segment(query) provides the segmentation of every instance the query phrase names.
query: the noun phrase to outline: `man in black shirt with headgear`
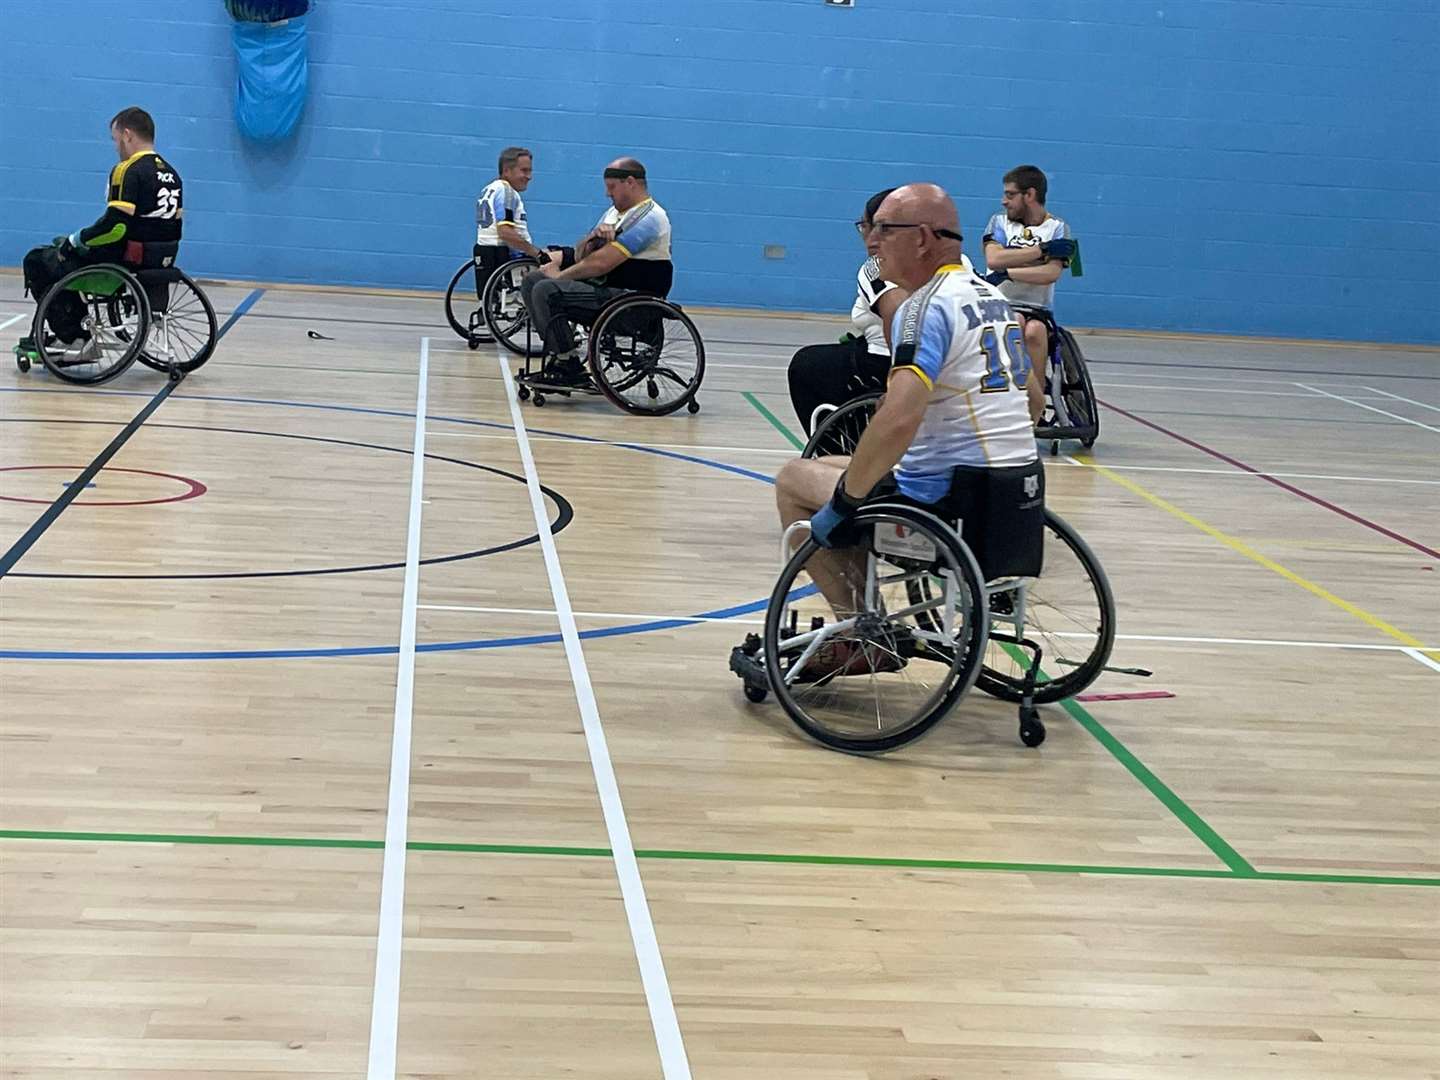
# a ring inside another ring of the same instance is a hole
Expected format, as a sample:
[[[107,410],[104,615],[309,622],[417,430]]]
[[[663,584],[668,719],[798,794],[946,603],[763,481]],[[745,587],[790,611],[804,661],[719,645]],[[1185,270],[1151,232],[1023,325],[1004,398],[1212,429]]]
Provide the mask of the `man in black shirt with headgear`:
[[[95,223],[29,252],[23,262],[25,287],[38,303],[68,272],[97,263],[116,263],[133,270],[173,266],[182,232],[183,190],[178,171],[154,150],[155,122],[145,110],[133,106],[118,113],[110,122],[110,133],[120,161],[110,172],[105,212]],[[77,296],[57,297],[46,313],[50,331],[61,341],[69,343],[83,337],[83,306]],[[38,359],[36,344],[28,335],[16,346],[16,351]]]

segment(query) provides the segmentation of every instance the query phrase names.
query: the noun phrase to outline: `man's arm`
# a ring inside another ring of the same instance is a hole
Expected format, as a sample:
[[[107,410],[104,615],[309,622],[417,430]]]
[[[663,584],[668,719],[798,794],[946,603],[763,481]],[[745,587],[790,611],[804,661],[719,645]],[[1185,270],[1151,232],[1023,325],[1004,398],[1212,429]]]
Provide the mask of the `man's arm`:
[[[551,262],[542,268],[549,277],[570,280],[585,280],[603,276],[631,257],[613,241],[597,250],[593,250],[567,269],[560,271],[558,262]],[[581,250],[577,247],[577,257]]]
[[[511,221],[499,221],[497,225],[497,230],[501,239],[511,250],[523,253],[541,262],[545,262],[545,256],[540,248],[524,238],[521,234],[518,225]]]
[[[1023,283],[1043,285],[1055,282],[1063,275],[1066,263],[1059,260],[1050,260],[1038,266],[1017,268],[1008,270],[1010,280]]]
[[[127,237],[130,225],[133,221],[133,212],[127,211],[113,201],[108,205],[104,214],[94,223],[73,233],[69,238],[72,245],[82,248],[104,246],[121,242]]]
[[[901,332],[895,334],[894,359],[885,397],[854,451],[845,479],[845,493],[855,498],[863,498],[903,457],[924,417],[933,387],[939,376],[953,332],[948,316],[937,306],[925,306],[918,314],[918,324],[914,321]],[[907,320],[903,307],[892,320],[896,329]]]
[[[846,494],[856,501],[865,498],[878,482],[892,471],[907,451],[923,419],[930,397],[930,389],[916,367],[905,366],[893,371],[882,403],[866,428],[846,470],[844,484]]]
[[[1036,270],[1046,265],[1046,257],[1039,244],[1013,248],[1007,248],[992,240],[987,240],[984,245],[985,262],[988,270],[1006,269],[1012,271],[1012,278],[1016,269]],[[1057,279],[1059,270],[1064,267],[1057,263]],[[1030,280],[1016,276],[1014,280]]]

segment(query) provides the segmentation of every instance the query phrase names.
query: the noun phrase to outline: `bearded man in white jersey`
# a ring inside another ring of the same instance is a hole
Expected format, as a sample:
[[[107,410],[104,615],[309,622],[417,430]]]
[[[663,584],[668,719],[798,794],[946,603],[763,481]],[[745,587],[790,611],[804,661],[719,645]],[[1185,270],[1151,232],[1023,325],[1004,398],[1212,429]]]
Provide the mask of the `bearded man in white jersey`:
[[[1003,176],[1002,211],[991,218],[981,239],[987,268],[986,281],[997,286],[1008,301],[1053,310],[1054,286],[1077,248],[1065,221],[1049,213],[1046,207],[1048,178],[1036,165],[1017,165]],[[1017,313],[1033,368],[1028,388],[1032,418],[1039,422],[1045,406],[1044,385],[1048,347],[1047,329],[1043,321]]]
[[[782,527],[809,517],[812,537],[826,549],[842,549],[859,541],[852,519],[867,501],[901,502],[920,507],[946,520],[957,522],[986,579],[1039,573],[1044,513],[1044,475],[1036,451],[1025,386],[1028,365],[1021,328],[1000,292],[962,265],[957,211],[951,198],[935,184],[914,184],[895,190],[874,214],[880,268],[885,277],[913,293],[894,315],[891,331],[894,358],[884,398],[852,456],[792,460],[777,476],[777,501]],[[864,570],[852,552],[829,550],[810,560],[812,576],[840,618],[857,611]],[[843,656],[843,674],[862,674]]]

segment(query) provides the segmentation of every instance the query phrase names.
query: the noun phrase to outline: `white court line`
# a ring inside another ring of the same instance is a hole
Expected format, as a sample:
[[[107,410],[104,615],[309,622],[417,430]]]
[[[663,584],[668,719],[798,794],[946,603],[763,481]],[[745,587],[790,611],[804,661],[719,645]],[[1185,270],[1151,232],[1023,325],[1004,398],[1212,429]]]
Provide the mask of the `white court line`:
[[[1275,396],[1293,398],[1310,398],[1312,394],[1303,394],[1290,391],[1269,391],[1244,388],[1186,386],[1169,384],[1113,383],[1094,381],[1093,386],[1104,389],[1152,390],[1163,391],[1168,394],[1183,393],[1203,393],[1243,395],[1247,397],[1260,396]]]
[[[1364,389],[1372,391],[1383,396],[1411,404],[1432,411],[1440,412],[1440,407],[1418,401],[1377,388],[1365,386]]]
[[[687,615],[668,615],[602,612],[573,612],[577,618],[595,618],[652,621],[672,620],[763,625],[764,619],[748,619],[737,617],[722,617]],[[420,604],[419,609],[462,612],[508,614],[553,617],[557,612],[549,609],[526,609]]]
[[[1129,634],[1116,634],[1116,640],[1196,644],[1210,644],[1364,650],[1371,651],[1420,652],[1414,648],[1400,645],[1306,640]],[[727,623],[739,625],[763,625],[764,620],[736,617],[701,616],[690,614],[662,614],[599,612],[571,612],[575,618],[619,619],[629,621],[687,621],[699,623]],[[428,604],[419,604],[419,609],[426,610],[523,615],[549,618],[558,614],[554,609],[528,609]],[[1092,635],[1075,632],[1057,632],[1048,636],[1063,638],[1085,638]],[[1425,651],[1440,651],[1422,646]]]
[[[603,815],[665,1080],[690,1080],[691,1073],[652,920],[626,820],[593,689],[551,531],[549,519],[514,384],[504,355],[496,354],[512,417],[514,431],[524,468],[529,495],[576,696]]]
[[[26,317],[25,313],[22,312],[0,322],[0,331],[15,323],[20,321]]]
[[[408,816],[419,565],[421,528],[429,338],[421,338],[409,513],[389,785],[367,1075],[368,1080],[395,1080],[396,1066]]]
[[[1255,473],[1234,469],[1216,469],[1192,467],[1176,467],[1121,465],[1107,463],[1106,468],[1116,471],[1146,471],[1214,475],[1238,478],[1261,478],[1265,477],[1355,481],[1370,483],[1382,483],[1440,485],[1440,480],[1431,480],[1404,478],[1384,478],[1343,474],[1305,474],[1266,471]],[[1086,468],[1090,466],[1065,453],[1061,460],[1072,466]]]
[[[1435,433],[1440,434],[1440,429],[1420,422],[1364,403],[1350,398],[1335,394],[1296,382],[1295,385],[1319,395],[1335,399],[1400,421]]]
[[[1402,651],[1407,655],[1435,671],[1440,672],[1440,663],[1428,656],[1419,649],[1411,648],[1404,648]],[[1437,650],[1428,650],[1432,652]]]

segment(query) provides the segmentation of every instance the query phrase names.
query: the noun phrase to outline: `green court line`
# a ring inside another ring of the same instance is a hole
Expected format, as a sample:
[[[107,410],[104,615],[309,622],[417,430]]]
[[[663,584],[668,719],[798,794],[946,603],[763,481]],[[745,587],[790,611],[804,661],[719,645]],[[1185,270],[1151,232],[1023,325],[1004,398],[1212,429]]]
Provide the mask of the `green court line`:
[[[1069,698],[1058,703],[1127,770],[1237,876],[1252,876],[1257,873],[1254,867],[1229,844],[1183,800],[1134,755],[1125,745],[1078,703]],[[1022,668],[1028,667],[1030,660],[1017,646],[1002,643],[1001,648]],[[1041,668],[1038,681],[1048,681],[1049,677]]]
[[[1070,699],[1060,703],[1062,707],[1219,859],[1236,875],[1250,876],[1257,873],[1252,865],[1229,844],[1206,822],[1085,709]],[[802,449],[804,444],[769,410],[748,390],[742,395],[796,447]],[[1014,646],[1003,645],[1022,668],[1028,665],[1028,660]],[[1041,680],[1047,678],[1042,671]]]
[[[792,446],[798,450],[803,450],[805,443],[792,433],[786,425],[777,417],[751,392],[745,391],[742,395],[749,403],[767,419],[774,428],[790,442]]]
[[[1001,872],[1347,884],[1400,885],[1440,887],[1440,877],[1415,877],[1375,875],[1273,872],[1252,869],[1247,874],[1227,869],[1092,865],[888,857],[649,849],[636,849],[636,857],[643,860],[866,867],[927,870],[957,870]],[[317,848],[382,850],[382,840],[89,832],[0,829],[0,839],[159,844]],[[610,848],[552,845],[409,842],[408,851],[610,858]]]
[[[1125,745],[1078,703],[1068,699],[1059,703],[1063,708],[1163,804],[1203,843],[1238,876],[1256,876],[1258,871],[1211,827],[1208,823],[1134,755]]]

